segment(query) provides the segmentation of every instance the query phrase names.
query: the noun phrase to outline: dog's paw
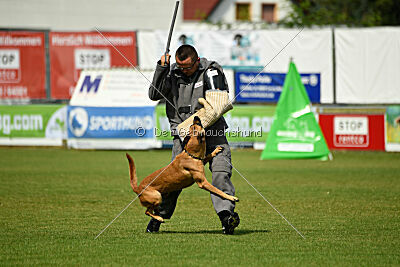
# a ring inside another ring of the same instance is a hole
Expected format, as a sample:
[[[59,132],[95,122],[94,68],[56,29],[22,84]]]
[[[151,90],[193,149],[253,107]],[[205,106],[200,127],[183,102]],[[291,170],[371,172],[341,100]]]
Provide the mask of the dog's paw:
[[[231,201],[235,202],[239,202],[239,199],[236,197],[232,196],[232,198],[233,200]]]
[[[161,223],[165,223],[164,219],[160,216],[154,215],[156,216],[152,217]]]
[[[218,154],[222,152],[224,149],[223,147],[219,146],[213,151],[212,156],[214,157]]]

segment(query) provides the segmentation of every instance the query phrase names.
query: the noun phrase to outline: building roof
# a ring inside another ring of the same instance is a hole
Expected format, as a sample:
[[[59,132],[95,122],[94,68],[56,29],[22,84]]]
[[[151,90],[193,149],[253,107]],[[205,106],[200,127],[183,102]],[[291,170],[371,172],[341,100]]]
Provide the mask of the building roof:
[[[205,1],[193,0],[184,0],[183,3],[183,19],[186,20],[202,20],[207,18],[211,13],[220,1],[221,0],[209,0]]]

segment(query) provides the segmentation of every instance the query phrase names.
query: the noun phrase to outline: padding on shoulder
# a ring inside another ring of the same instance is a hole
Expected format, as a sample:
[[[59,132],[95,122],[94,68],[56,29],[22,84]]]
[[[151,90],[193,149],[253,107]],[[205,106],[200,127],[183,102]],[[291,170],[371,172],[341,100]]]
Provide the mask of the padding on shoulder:
[[[207,69],[204,75],[204,80],[206,85],[208,89],[213,90],[217,90],[215,89],[222,90],[228,90],[228,88],[225,81],[225,77],[223,73],[218,69],[214,67],[211,67]]]

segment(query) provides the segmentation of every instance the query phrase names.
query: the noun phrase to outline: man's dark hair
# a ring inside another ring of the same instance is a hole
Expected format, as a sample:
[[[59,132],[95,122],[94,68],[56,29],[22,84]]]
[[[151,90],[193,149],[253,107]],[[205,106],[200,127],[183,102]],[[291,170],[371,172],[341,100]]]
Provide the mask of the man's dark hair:
[[[196,49],[193,46],[185,44],[179,47],[176,52],[176,57],[180,60],[182,61],[188,58],[189,56],[193,61],[197,60],[198,56]]]

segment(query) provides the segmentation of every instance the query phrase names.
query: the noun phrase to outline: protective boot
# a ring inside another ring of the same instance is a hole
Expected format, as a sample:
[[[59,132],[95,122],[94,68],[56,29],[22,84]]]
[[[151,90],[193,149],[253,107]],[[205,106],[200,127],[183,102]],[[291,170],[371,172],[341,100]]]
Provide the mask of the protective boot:
[[[231,213],[230,211],[222,211],[218,213],[222,226],[222,230],[223,234],[231,235],[234,233],[234,229],[240,224],[240,220],[239,215],[235,212]]]
[[[159,227],[160,229],[161,222],[153,218],[152,218],[149,223],[146,229],[146,232],[149,233],[155,233],[159,232]]]

